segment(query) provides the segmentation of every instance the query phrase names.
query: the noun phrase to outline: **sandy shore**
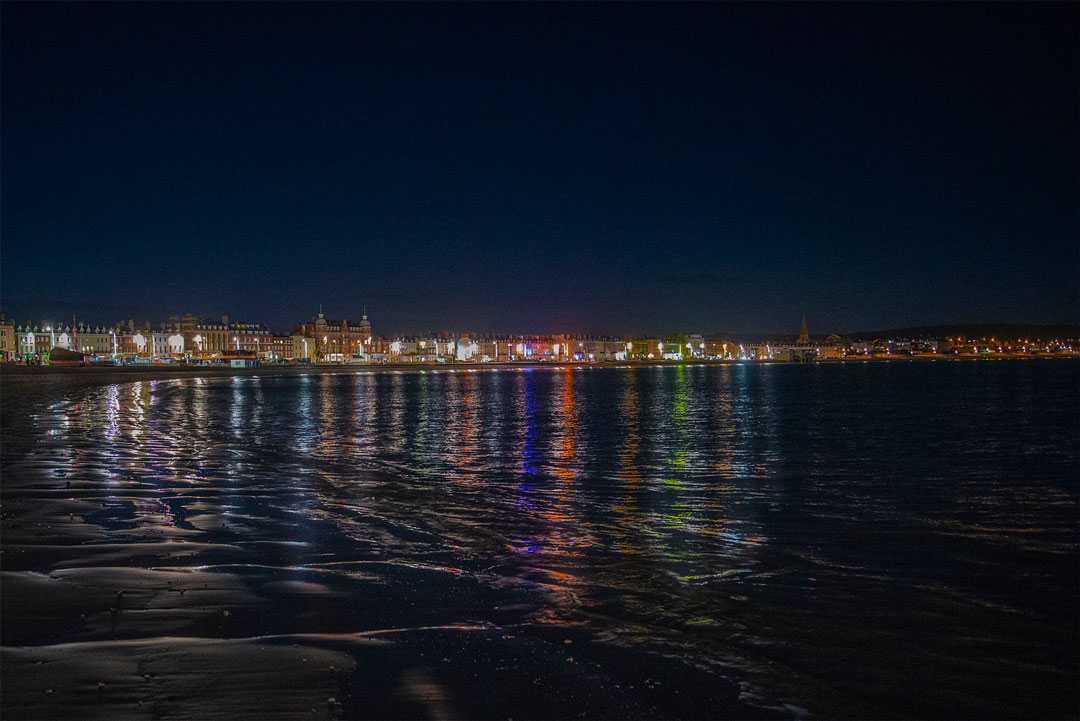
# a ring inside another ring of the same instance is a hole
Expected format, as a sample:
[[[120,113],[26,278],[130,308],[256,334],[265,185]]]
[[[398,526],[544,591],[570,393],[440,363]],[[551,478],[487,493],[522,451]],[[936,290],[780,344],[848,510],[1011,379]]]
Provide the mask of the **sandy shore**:
[[[533,368],[600,368],[661,367],[687,365],[721,366],[742,364],[761,365],[793,364],[792,360],[750,361],[695,359],[683,361],[620,361],[559,363],[549,362],[382,364],[376,365],[354,364],[278,365],[249,368],[177,365],[56,367],[24,366],[0,363],[0,382],[9,381],[14,382],[58,376],[87,380],[90,384],[192,377],[204,378],[242,376],[247,377],[258,376],[262,377],[344,373],[460,371]],[[924,354],[914,356],[894,355],[854,356],[838,359],[823,359],[816,362],[823,364],[882,362],[986,361],[1013,360],[1063,360],[1080,358],[1078,354],[1041,355],[1021,354]]]
[[[485,594],[477,579],[389,560],[343,568],[293,565],[288,544],[273,548],[186,539],[174,529],[161,541],[122,542],[88,520],[98,505],[132,499],[130,493],[81,485],[76,489],[42,488],[43,478],[5,490],[4,572],[0,574],[3,626],[0,665],[5,719],[152,719],[165,717],[209,719],[560,718],[705,718],[717,708],[741,718],[775,718],[782,715],[742,703],[738,687],[674,661],[628,654],[571,628],[528,630],[485,622],[438,625],[439,601],[447,595]],[[707,691],[695,699],[679,693],[690,674]],[[499,618],[497,599],[493,595],[484,612]]]

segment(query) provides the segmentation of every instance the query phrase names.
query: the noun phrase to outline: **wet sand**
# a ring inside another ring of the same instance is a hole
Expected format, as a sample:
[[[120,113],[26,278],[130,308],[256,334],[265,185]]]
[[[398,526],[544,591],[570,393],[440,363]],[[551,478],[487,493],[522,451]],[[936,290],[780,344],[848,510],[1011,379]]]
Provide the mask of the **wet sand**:
[[[13,570],[3,572],[4,645],[0,650],[6,719],[279,718],[703,718],[719,707],[744,719],[776,715],[740,704],[737,688],[718,685],[715,677],[700,674],[711,690],[698,697],[678,696],[678,688],[694,670],[656,658],[646,666],[571,630],[546,637],[489,624],[379,628],[374,618],[363,631],[266,633],[275,626],[333,627],[333,617],[324,618],[313,599],[347,595],[320,581],[274,581],[274,570],[239,574],[220,568],[141,566],[145,563],[201,562],[239,550],[195,544],[125,547],[104,558],[100,547],[67,554],[53,545],[22,544],[8,550],[16,567],[49,568],[48,572]],[[351,604],[386,603],[385,577],[371,576],[372,599],[349,590]],[[293,608],[299,619],[264,618],[264,608]],[[178,554],[176,545],[194,547]]]
[[[213,530],[186,532],[163,521],[158,528],[144,526],[126,543],[89,520],[104,504],[122,498],[150,501],[134,488],[117,493],[74,479],[21,478],[17,467],[4,473],[2,603],[3,643],[0,654],[5,719],[98,718],[102,719],[183,718],[559,718],[706,717],[717,707],[745,718],[775,715],[740,703],[738,688],[701,673],[709,693],[680,697],[677,688],[693,670],[657,657],[644,666],[640,655],[626,656],[571,628],[543,634],[488,622],[439,625],[440,596],[480,593],[477,578],[388,561],[323,568],[291,565],[291,543],[251,544],[192,540],[216,536]],[[418,621],[430,616],[433,625],[394,625],[397,620]],[[491,617],[498,600],[491,598],[491,607],[477,608],[477,616]]]

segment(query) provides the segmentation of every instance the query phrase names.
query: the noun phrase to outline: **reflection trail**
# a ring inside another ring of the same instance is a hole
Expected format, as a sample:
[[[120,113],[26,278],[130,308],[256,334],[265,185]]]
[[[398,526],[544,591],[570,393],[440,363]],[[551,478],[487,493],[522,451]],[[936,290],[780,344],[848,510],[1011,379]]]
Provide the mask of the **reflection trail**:
[[[574,446],[577,429],[577,420],[574,399],[574,371],[568,367],[563,370],[560,378],[561,392],[561,399],[558,417],[559,423],[557,431],[558,445],[555,455],[557,460],[554,466],[554,471],[557,478],[564,484],[572,481],[576,474],[575,467],[575,451]]]
[[[685,367],[681,365],[675,368],[675,385],[672,401],[671,423],[672,429],[671,452],[668,475],[663,482],[671,493],[668,513],[664,515],[664,525],[671,529],[682,529],[690,517],[691,509],[681,493],[686,483],[688,447],[687,372]],[[675,549],[669,544],[668,553],[674,553]]]
[[[551,427],[542,449],[551,460],[544,468],[551,468],[553,477],[538,479],[538,531],[531,546],[535,550],[529,562],[530,574],[545,592],[547,601],[533,619],[537,623],[566,626],[584,623],[577,615],[582,601],[577,589],[582,582],[577,573],[578,559],[583,557],[594,543],[591,532],[581,513],[581,499],[575,492],[575,439],[577,432],[577,415],[575,404],[573,371],[568,368],[558,375],[546,374],[543,380],[557,383],[558,391],[551,394],[551,405],[558,401],[558,405],[550,420]],[[526,385],[526,407],[532,409],[531,417],[536,417],[537,374],[529,373]],[[539,440],[543,432],[534,422],[527,437]]]
[[[616,515],[617,536],[613,547],[622,554],[639,555],[642,551],[642,544],[638,535],[642,529],[642,517],[637,503],[642,481],[638,460],[640,445],[640,412],[637,388],[637,375],[635,369],[628,369],[622,376],[622,398],[619,405],[622,422],[622,444],[618,451],[618,478],[621,482],[620,488],[622,495],[611,508]]]

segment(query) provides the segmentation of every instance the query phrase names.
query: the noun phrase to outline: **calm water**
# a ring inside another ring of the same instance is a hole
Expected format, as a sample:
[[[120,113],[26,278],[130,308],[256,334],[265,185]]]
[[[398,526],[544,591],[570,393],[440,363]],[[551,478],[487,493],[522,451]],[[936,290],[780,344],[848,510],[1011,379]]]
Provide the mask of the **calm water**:
[[[238,579],[234,619],[212,628],[200,614],[154,619],[112,610],[112,622],[35,623],[21,606],[4,614],[4,646],[36,646],[75,640],[217,635],[342,634],[376,629],[475,628],[543,651],[515,668],[558,695],[567,663],[590,668],[610,694],[626,694],[648,714],[699,717],[706,713],[880,717],[1075,717],[1077,705],[1077,453],[1080,364],[1066,361],[751,366],[414,372],[169,380],[84,387],[5,388],[5,571],[61,575],[69,571],[120,567],[193,569]],[[436,667],[429,673],[462,716],[529,717],[507,697],[489,707],[472,700],[476,684]],[[197,544],[189,555],[162,552],[162,542]],[[353,703],[371,689],[356,676],[347,682]],[[727,711],[705,702],[726,687]]]

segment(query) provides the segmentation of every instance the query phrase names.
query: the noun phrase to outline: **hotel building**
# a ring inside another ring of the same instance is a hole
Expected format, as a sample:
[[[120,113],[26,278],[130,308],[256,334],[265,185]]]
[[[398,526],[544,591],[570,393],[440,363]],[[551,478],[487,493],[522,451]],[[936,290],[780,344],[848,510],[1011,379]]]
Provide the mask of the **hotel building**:
[[[315,361],[346,362],[357,357],[363,357],[375,350],[372,325],[365,312],[360,320],[335,320],[327,319],[320,309],[318,315],[310,320],[297,326],[292,335],[310,341],[313,346],[308,357]]]

